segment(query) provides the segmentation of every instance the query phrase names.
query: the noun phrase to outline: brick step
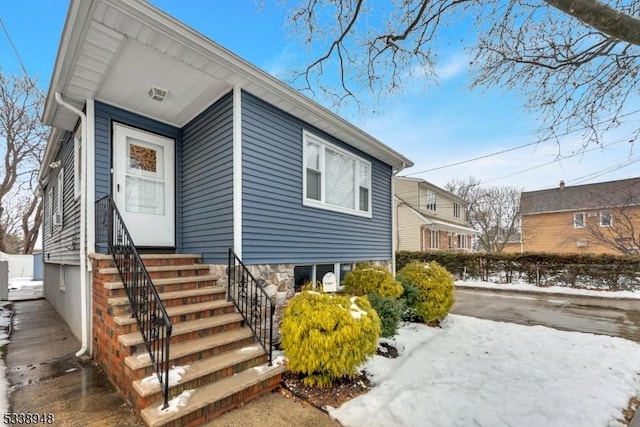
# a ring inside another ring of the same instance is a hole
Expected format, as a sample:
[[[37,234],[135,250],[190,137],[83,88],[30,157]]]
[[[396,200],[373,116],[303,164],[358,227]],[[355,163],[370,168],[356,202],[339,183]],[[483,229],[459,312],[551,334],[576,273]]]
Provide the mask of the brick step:
[[[166,426],[198,425],[210,420],[222,413],[241,405],[252,399],[270,391],[278,386],[285,366],[265,367],[251,368],[216,382],[199,387],[190,391],[186,391],[170,401],[170,410],[161,411],[162,405],[155,403],[149,407],[142,410],[141,415],[144,421],[151,427]],[[182,399],[182,405],[175,404]]]
[[[152,279],[153,285],[159,293],[163,293],[175,291],[194,289],[205,287],[217,286],[218,276],[208,274],[206,275],[170,278]],[[109,297],[126,297],[126,292],[122,281],[117,277],[115,281],[102,283]]]
[[[163,303],[165,308],[183,305],[207,302],[224,298],[226,293],[226,289],[215,286],[209,286],[201,288],[167,292],[162,292],[158,294]],[[107,302],[109,309],[109,314],[113,316],[118,316],[131,313],[130,303],[127,296],[109,298]]]
[[[187,340],[200,338],[212,335],[218,332],[240,328],[244,318],[238,313],[229,313],[217,316],[182,322],[173,324],[171,340],[171,344],[175,344],[179,342],[183,342]],[[139,331],[118,335],[118,342],[125,347],[136,347],[144,344],[142,335]]]
[[[209,317],[214,317],[229,313],[235,313],[234,303],[221,299],[211,301],[202,303],[174,306],[166,308],[168,316],[173,325],[188,321]],[[125,334],[137,331],[136,319],[129,314],[123,314],[113,318],[117,334]]]
[[[152,266],[146,267],[148,273],[153,280],[176,277],[195,276],[209,275],[209,266],[205,264],[188,264],[186,265],[170,265]],[[119,281],[119,273],[116,267],[106,267],[98,269],[98,274],[105,276],[111,276],[112,278],[103,281]]]
[[[181,366],[211,356],[235,349],[255,344],[255,339],[250,328],[243,327],[229,331],[221,332],[214,335],[205,337],[195,340],[191,340],[171,345],[170,350],[170,360],[172,366]],[[143,351],[125,358],[125,364],[131,371],[131,379],[140,379],[153,374],[153,367],[149,354],[145,351]]]
[[[202,258],[201,255],[195,254],[141,254],[140,256],[145,267],[168,265],[183,265],[196,264],[200,263]],[[114,267],[112,254],[93,254],[92,256],[96,263],[98,269],[103,268]]]
[[[177,367],[172,368],[169,382],[170,396],[176,396],[184,391],[204,385],[238,373],[246,369],[263,364],[268,361],[268,356],[259,344],[249,346],[223,353],[213,357],[196,361],[182,368],[185,372],[181,375],[176,377]],[[136,407],[143,408],[148,406],[155,402],[162,402],[163,398],[161,388],[156,375],[152,375],[133,382],[133,387],[138,395]]]

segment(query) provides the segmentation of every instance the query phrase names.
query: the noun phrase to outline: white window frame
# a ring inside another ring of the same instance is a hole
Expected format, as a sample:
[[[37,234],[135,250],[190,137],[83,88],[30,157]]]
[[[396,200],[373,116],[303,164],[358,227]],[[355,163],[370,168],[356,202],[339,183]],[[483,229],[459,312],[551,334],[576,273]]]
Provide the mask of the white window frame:
[[[61,167],[58,174],[57,179],[57,196],[56,203],[57,209],[53,217],[53,225],[62,227],[63,223],[64,203],[64,168]]]
[[[48,211],[49,219],[49,225],[48,230],[50,237],[53,233],[53,227],[54,213],[55,215],[54,208],[55,207],[54,200],[54,193],[53,188],[48,189],[47,198]]]
[[[430,232],[430,249],[440,249],[439,243],[440,241],[440,231],[438,230],[429,230]]]
[[[74,139],[74,199],[78,200],[81,195],[81,161],[82,163],[81,153],[82,147],[81,149],[82,141],[80,132],[76,132]]]
[[[613,217],[611,211],[601,211],[600,214],[600,219],[599,223],[600,227],[611,227],[613,224]],[[608,218],[608,224],[604,224],[603,221],[605,214]]]
[[[453,214],[454,218],[460,219],[461,217],[461,207],[459,203],[455,202],[453,204]]]
[[[427,189],[425,195],[425,204],[426,210],[437,211],[437,193],[431,190]]]
[[[372,166],[370,162],[323,139],[305,130],[303,133],[303,157],[302,178],[303,176],[302,191],[303,205],[368,218],[372,218],[372,192],[373,188],[372,175]],[[325,153],[326,149],[336,152],[354,161],[355,161],[355,175],[354,190],[355,196],[354,205],[354,209],[334,205],[326,203],[326,197],[325,192],[326,188],[325,181],[326,176],[325,167]],[[320,166],[320,200],[311,199],[307,197],[307,142],[311,142],[320,146],[319,160]],[[362,211],[359,209],[360,205],[360,186],[359,179],[361,166],[365,166],[368,168],[369,178],[368,199],[367,203],[368,211]]]
[[[341,265],[346,264],[351,266],[351,272],[355,269],[355,262],[341,262],[333,263],[329,262],[325,263],[319,262],[321,263],[309,264],[300,264],[293,267],[311,267],[311,282],[314,286],[318,281],[322,282],[322,278],[317,277],[316,270],[318,265],[328,265],[333,264],[334,268],[334,273],[336,277],[338,291],[343,289],[341,283],[344,279],[341,273]]]
[[[458,248],[461,249],[466,249],[468,248],[467,241],[467,235],[461,234],[459,234],[458,237]]]
[[[584,228],[585,224],[585,213],[583,212],[575,212],[573,215],[573,228],[575,229],[579,229]],[[581,220],[579,222],[578,218],[580,218],[581,216]]]

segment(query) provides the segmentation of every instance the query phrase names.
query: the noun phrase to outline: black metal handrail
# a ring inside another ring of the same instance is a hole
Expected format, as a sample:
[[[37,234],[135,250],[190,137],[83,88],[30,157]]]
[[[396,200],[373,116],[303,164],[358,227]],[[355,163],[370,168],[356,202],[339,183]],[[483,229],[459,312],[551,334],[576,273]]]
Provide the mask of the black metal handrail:
[[[141,333],[163,393],[164,401],[163,409],[168,407],[169,387],[169,360],[170,340],[172,332],[172,325],[163,303],[144,265],[119,212],[111,196],[107,195],[96,202],[96,245],[107,245],[109,251],[112,255],[116,266],[123,283],[131,306],[132,316],[136,318],[138,327]]]
[[[232,301],[252,331],[255,337],[269,356],[269,367],[272,363],[273,321],[275,310],[275,305],[272,300],[264,289],[257,281],[242,262],[233,251],[233,249],[229,249],[228,270],[228,292],[227,296],[228,300]]]

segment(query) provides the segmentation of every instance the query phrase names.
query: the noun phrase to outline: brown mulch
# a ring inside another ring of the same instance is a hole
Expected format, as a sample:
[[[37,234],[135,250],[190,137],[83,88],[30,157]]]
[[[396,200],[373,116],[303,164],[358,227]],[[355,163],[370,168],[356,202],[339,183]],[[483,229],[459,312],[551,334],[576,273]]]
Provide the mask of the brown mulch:
[[[329,407],[338,408],[344,403],[368,391],[371,383],[366,376],[366,372],[362,372],[352,379],[341,379],[334,382],[331,386],[322,388],[306,386],[303,382],[304,376],[287,371],[283,374],[284,394],[294,399],[301,399],[321,409],[325,410]]]
[[[344,403],[358,396],[366,393],[371,388],[371,383],[367,376],[365,371],[360,372],[353,379],[346,378],[335,381],[331,386],[322,388],[306,386],[303,382],[303,375],[286,371],[283,375],[282,383],[283,387],[281,391],[284,395],[295,400],[302,400],[316,407],[326,411],[328,407],[338,408]],[[380,343],[376,354],[389,358],[394,358],[398,357],[398,350],[394,347],[386,343]]]

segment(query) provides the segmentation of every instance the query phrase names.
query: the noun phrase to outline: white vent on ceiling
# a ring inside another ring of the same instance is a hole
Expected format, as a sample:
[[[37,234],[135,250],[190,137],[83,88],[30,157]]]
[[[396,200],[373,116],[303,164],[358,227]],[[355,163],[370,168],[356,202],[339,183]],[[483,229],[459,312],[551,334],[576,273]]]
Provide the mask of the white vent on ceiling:
[[[156,101],[161,102],[165,100],[168,94],[168,90],[154,86],[153,86],[149,89],[148,94],[150,98]]]

